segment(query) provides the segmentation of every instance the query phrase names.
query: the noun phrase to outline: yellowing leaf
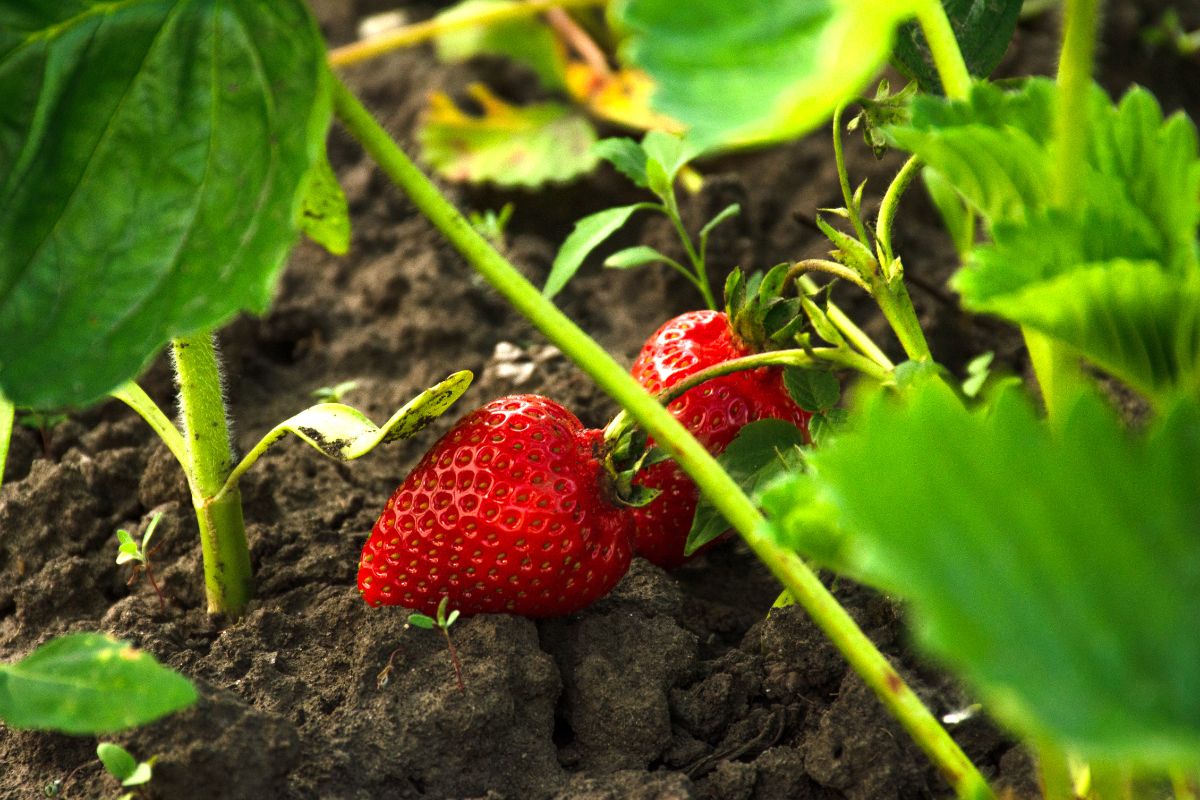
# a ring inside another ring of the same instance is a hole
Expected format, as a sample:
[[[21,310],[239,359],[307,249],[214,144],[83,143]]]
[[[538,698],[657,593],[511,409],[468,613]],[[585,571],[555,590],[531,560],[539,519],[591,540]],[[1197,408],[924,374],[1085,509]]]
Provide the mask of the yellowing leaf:
[[[424,159],[446,178],[457,181],[490,182],[502,186],[536,186],[547,182],[566,181],[593,168],[598,158],[590,150],[597,136],[590,122],[566,106],[555,103],[541,103],[518,107],[502,101],[481,84],[472,84],[468,90],[483,112],[478,115],[468,114],[444,93],[432,93],[427,114],[418,135]]]
[[[652,110],[650,106],[650,98],[656,86],[645,72],[635,69],[622,69],[605,76],[599,74],[587,64],[580,62],[570,62],[566,69],[566,87],[572,97],[596,116],[607,121],[635,129],[659,129],[680,133],[684,130],[678,121]]]

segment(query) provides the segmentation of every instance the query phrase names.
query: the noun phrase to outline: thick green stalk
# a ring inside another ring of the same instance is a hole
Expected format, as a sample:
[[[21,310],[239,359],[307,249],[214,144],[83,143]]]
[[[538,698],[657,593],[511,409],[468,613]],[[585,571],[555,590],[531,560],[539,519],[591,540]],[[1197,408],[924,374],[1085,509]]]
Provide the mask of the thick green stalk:
[[[766,522],[753,503],[698,442],[602,348],[550,302],[474,230],[470,224],[390,138],[387,133],[344,85],[333,79],[335,113],[351,133],[414,204],[483,277],[491,283],[525,317],[583,369],[639,423],[679,463],[760,558],[824,630],[854,668],[941,769],[960,796],[974,798],[993,797],[984,780],[948,734],[798,555],[778,546],[765,530]]]
[[[0,485],[2,487],[6,461],[10,445],[15,415],[15,407],[4,395],[0,393]]]
[[[221,613],[235,619],[242,614],[253,591],[250,560],[239,493],[235,490],[225,494],[219,502],[212,499],[222,488],[233,466],[233,454],[229,436],[220,372],[212,335],[208,332],[173,340],[172,345],[180,394],[186,465],[201,536],[204,571],[209,613]]]
[[[926,0],[918,7],[917,14],[918,22],[928,45],[946,97],[953,100],[967,99],[970,89],[971,77],[960,49],[950,21],[940,0]]]
[[[904,284],[899,276],[891,281],[877,270],[871,281],[871,292],[883,314],[891,326],[906,354],[910,359],[919,361],[931,359],[931,352],[910,297]]]

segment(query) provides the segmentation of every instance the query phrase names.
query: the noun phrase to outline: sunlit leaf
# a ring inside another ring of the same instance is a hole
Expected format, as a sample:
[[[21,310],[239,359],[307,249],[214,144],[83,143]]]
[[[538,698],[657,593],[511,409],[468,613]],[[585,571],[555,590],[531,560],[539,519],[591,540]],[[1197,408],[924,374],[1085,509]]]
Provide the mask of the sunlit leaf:
[[[457,181],[488,182],[503,186],[537,186],[548,182],[569,180],[592,169],[598,159],[591,149],[597,136],[590,123],[568,107],[555,103],[541,103],[517,107],[502,101],[480,84],[473,84],[468,91],[481,108],[479,116],[464,112],[444,93],[431,94],[429,110],[418,133],[423,156],[444,177]]]
[[[904,406],[878,395],[855,412],[852,427],[810,454],[810,474],[794,476],[773,487],[764,502],[777,526],[804,525],[803,517],[789,518],[791,502],[803,509],[825,509],[816,522],[828,522],[833,508],[840,526],[830,549],[851,573],[909,601],[920,645],[973,683],[989,713],[1033,741],[1050,740],[1090,761],[1152,767],[1191,766],[1200,747],[1200,638],[1191,635],[1200,620],[1200,538],[1196,534],[1196,511],[1200,506],[1200,410],[1193,401],[1173,409],[1147,436],[1131,436],[1101,400],[1086,396],[1052,428],[1040,419],[1022,391],[1001,392],[990,411],[968,411],[954,392],[938,380],[926,380]],[[805,540],[804,530],[781,530],[781,540]]]
[[[301,223],[304,234],[334,255],[344,255],[349,251],[351,230],[347,201],[326,155],[322,153],[312,170],[303,203]]]
[[[265,311],[282,265],[300,230],[300,207],[310,171],[323,149],[330,115],[330,95],[324,81],[325,46],[305,2],[292,0],[264,3],[231,3],[214,0],[128,0],[118,3],[0,0],[0,313],[0,390],[18,406],[51,407],[88,404],[132,377],[170,337],[217,325],[241,310]]]
[[[607,75],[599,75],[587,64],[575,61],[568,65],[566,75],[566,88],[574,99],[583,105],[595,116],[610,122],[630,128],[646,130],[657,129],[679,132],[683,130],[679,122],[666,115],[656,112],[651,106],[651,96],[655,87],[650,78],[640,70],[626,68],[613,71]]]

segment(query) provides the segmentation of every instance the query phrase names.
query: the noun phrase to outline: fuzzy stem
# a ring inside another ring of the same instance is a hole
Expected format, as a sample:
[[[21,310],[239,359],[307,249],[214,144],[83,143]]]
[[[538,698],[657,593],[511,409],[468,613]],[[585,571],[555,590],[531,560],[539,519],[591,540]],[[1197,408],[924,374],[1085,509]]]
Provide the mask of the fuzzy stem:
[[[878,215],[876,227],[877,246],[880,251],[881,267],[887,268],[894,258],[891,237],[892,226],[900,200],[921,165],[917,156],[911,156],[898,172],[884,195]]]
[[[873,295],[880,309],[891,326],[906,354],[912,360],[927,360],[932,357],[928,344],[911,300],[902,280],[897,276],[891,281],[877,271],[871,281]]]
[[[844,204],[859,241],[869,248],[872,246],[858,208],[854,201],[854,196],[851,190],[846,166],[842,141],[842,127],[841,122],[844,106],[839,104],[834,110],[832,122],[833,143],[836,167],[843,198]]]
[[[226,615],[234,619],[240,617],[253,591],[250,559],[239,492],[225,492],[220,500],[212,500],[222,488],[232,468],[233,460],[218,362],[211,332],[173,339],[172,346],[175,360],[186,449],[186,465],[201,536],[204,571],[209,613]]]
[[[518,19],[534,16],[553,8],[567,8],[603,5],[607,0],[525,0],[525,2],[508,4],[449,19],[435,18],[403,27],[374,37],[331,50],[328,55],[328,62],[331,66],[340,67],[357,63],[435,38],[444,34],[475,27],[484,27]]]
[[[890,371],[896,366],[875,342],[837,306],[833,302],[828,302],[826,310],[827,316],[847,340],[861,352],[885,370]],[[797,282],[806,294],[814,296],[821,288],[807,276],[802,274],[797,277]]]
[[[820,271],[848,281],[869,293],[870,287],[857,272],[844,264],[822,259],[806,259],[795,263],[790,268],[798,275],[805,271]]]
[[[943,6],[941,0],[926,0],[917,8],[917,19],[927,43],[946,97],[953,100],[967,99],[970,90],[971,78],[952,26]]]
[[[332,80],[335,114],[399,188],[464,257],[487,280],[524,316],[613,397],[665,450],[688,473],[762,561],[802,605],[915,740],[937,764],[956,791],[964,798],[993,797],[985,781],[941,725],[799,556],[777,544],[766,529],[766,521],[745,493],[675,418],[637,383],[609,354],[552,304],[485,240],[404,153],[350,91],[338,80]]]
[[[0,486],[3,486],[3,479],[7,457],[10,446],[11,438],[15,417],[15,405],[0,393]]]

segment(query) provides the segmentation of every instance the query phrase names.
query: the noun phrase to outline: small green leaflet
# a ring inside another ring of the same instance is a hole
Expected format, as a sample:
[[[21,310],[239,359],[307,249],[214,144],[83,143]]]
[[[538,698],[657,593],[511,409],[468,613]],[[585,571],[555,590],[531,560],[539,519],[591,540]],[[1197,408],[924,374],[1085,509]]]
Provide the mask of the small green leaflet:
[[[1196,537],[1196,510],[1200,505],[1200,408],[1192,399],[1169,410],[1147,435],[1130,435],[1103,401],[1088,395],[1066,410],[1053,428],[1040,419],[1022,390],[998,391],[991,406],[971,412],[942,381],[928,380],[911,388],[903,405],[881,391],[854,412],[854,426],[809,454],[810,471],[775,484],[763,500],[781,541],[806,541],[803,518],[789,516],[797,499],[831,530],[830,551],[848,573],[909,601],[919,644],[968,679],[991,714],[1029,741],[1050,741],[1088,762],[1154,769],[1192,766],[1200,749],[1200,637],[1190,635],[1200,618],[1200,537]]]
[[[648,180],[646,172],[647,154],[640,144],[627,137],[601,139],[593,146],[592,151],[596,156],[609,162],[636,185],[642,188],[648,188]]]
[[[161,665],[149,654],[134,649],[126,642],[95,633],[77,633],[51,640],[20,661],[0,665],[0,720],[15,728],[43,729],[78,734],[104,733],[141,725],[194,703],[197,697],[195,689],[186,678]]]
[[[677,0],[617,0],[610,11],[629,34],[622,49],[622,59],[645,70],[659,87],[652,99],[655,109],[687,125],[689,138],[700,149],[767,143],[797,137],[825,121],[837,105],[854,97],[881,68],[891,50],[896,25],[912,14],[919,0],[763,0],[750,6],[718,0],[682,3]]]
[[[1023,0],[941,0],[953,28],[961,52],[971,75],[975,77],[987,77],[1002,59],[1015,32]],[[892,57],[893,64],[905,75],[918,81],[921,88],[928,92],[941,93],[942,87],[927,44],[919,27],[915,22],[909,22],[900,27]]]
[[[304,234],[334,255],[344,255],[349,251],[351,230],[347,201],[326,154],[322,154],[311,170],[302,208],[301,226]]]
[[[579,220],[572,232],[564,242],[555,259],[543,290],[543,295],[549,298],[554,297],[576,273],[590,253],[624,225],[634,213],[640,210],[652,210],[656,208],[655,204],[643,202],[601,211]]]
[[[804,410],[812,412],[825,412],[837,404],[841,397],[841,386],[836,376],[828,370],[793,367],[784,367],[784,384],[793,400]]]
[[[21,407],[51,408],[88,405],[133,376],[170,337],[218,325],[242,310],[265,311],[281,269],[300,231],[300,204],[327,134],[332,104],[325,76],[325,45],[305,2],[292,0],[263,3],[231,3],[214,0],[128,0],[118,3],[65,3],[58,0],[0,0],[0,97],[5,98],[0,133],[0,391]]]
[[[604,263],[605,267],[620,269],[627,269],[654,263],[667,263],[670,259],[653,248],[642,245],[638,245],[618,251],[607,258]]]
[[[749,496],[755,498],[759,490],[782,473],[799,471],[803,468],[804,458],[800,449],[805,444],[803,431],[784,420],[767,419],[748,423],[717,459],[718,463]],[[685,549],[685,554],[690,555],[728,530],[729,524],[708,499],[701,495]]]
[[[96,749],[97,756],[111,775],[119,780],[124,787],[130,787],[142,785],[150,781],[152,776],[153,758],[145,762],[137,762],[129,752],[119,745],[109,742],[101,742]]]

